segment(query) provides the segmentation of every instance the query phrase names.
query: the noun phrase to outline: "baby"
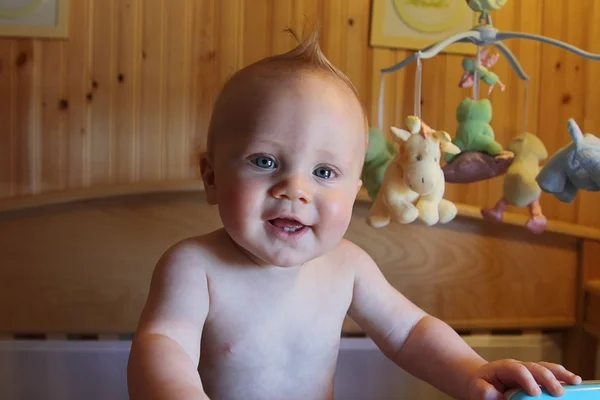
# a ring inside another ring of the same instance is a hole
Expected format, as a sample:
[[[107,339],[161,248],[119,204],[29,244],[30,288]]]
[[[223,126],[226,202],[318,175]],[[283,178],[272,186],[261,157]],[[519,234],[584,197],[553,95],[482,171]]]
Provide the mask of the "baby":
[[[343,238],[351,220],[353,205],[361,185],[360,175],[367,143],[367,120],[353,85],[345,75],[329,63],[320,50],[316,31],[289,52],[264,59],[240,70],[225,85],[216,102],[208,132],[207,152],[201,157],[200,166],[208,203],[217,207],[224,227],[209,234],[184,240],[168,249],[155,267],[149,295],[133,340],[128,369],[129,394],[132,399],[286,399],[321,400],[333,398],[333,381],[344,318],[349,315],[399,367],[457,399],[501,399],[506,390],[520,386],[533,395],[540,394],[539,384],[558,396],[564,392],[558,380],[574,385],[582,380],[559,365],[508,360],[488,362],[480,357],[445,323],[418,308],[388,283],[368,253]]]

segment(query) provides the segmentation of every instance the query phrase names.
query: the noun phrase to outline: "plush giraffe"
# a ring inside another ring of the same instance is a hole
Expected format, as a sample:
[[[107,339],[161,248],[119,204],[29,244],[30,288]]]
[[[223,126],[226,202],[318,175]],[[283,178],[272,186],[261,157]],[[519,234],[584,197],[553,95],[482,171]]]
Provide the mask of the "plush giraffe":
[[[389,163],[384,173],[383,181],[367,217],[367,223],[371,226],[377,228],[383,227],[389,224],[391,220],[406,224],[414,222],[418,218],[428,226],[438,223],[446,223],[454,219],[457,213],[456,206],[451,202],[443,198],[445,187],[444,174],[440,166],[441,152],[457,154],[461,150],[451,142],[451,138],[447,132],[434,130],[415,116],[409,116],[406,121],[409,131],[391,126],[394,139],[400,146],[399,151]]]

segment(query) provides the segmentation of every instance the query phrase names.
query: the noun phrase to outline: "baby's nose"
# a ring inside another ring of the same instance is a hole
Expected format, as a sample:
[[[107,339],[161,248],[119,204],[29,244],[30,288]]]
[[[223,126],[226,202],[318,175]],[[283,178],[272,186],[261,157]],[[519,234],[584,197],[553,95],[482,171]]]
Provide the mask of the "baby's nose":
[[[312,195],[309,189],[309,182],[307,182],[305,178],[299,177],[289,177],[276,185],[272,189],[272,196],[278,199],[285,199],[293,201],[298,201],[305,204],[312,202]]]

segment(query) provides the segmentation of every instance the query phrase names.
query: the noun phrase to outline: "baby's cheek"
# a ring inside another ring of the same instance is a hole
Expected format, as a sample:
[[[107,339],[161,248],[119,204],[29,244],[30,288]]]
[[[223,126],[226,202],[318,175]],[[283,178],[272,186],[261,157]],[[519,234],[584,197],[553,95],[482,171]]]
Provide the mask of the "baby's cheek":
[[[223,200],[223,201],[236,202],[242,203],[253,195],[253,184],[246,180],[233,176],[224,180],[219,188],[220,196]]]
[[[253,208],[255,207],[256,199],[256,190],[257,188],[243,182],[232,179],[221,187],[219,191],[219,204],[221,209],[225,215],[224,217],[230,220],[231,223],[236,223],[236,225],[242,221],[237,221],[237,220],[251,217]]]
[[[334,230],[345,230],[350,221],[352,214],[352,209],[354,201],[352,197],[346,194],[338,194],[327,196],[329,197],[320,203],[319,212],[322,221],[326,223],[328,228]]]

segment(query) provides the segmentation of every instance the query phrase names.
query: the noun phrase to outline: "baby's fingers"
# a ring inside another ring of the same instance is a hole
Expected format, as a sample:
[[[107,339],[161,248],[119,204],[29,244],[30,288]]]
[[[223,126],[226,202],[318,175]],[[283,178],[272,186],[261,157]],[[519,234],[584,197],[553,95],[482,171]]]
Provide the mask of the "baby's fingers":
[[[527,392],[528,395],[535,396],[541,394],[541,390],[538,385],[535,378],[529,368],[524,363],[512,362],[504,365],[503,368],[496,372],[498,378],[502,383],[508,387],[520,387]]]
[[[556,378],[560,381],[564,382],[567,384],[576,385],[582,382],[582,378],[569,371],[563,366],[559,364],[550,363],[546,362],[539,362],[538,364],[546,368],[553,373]]]
[[[538,384],[545,388],[551,395],[556,396],[562,396],[564,393],[564,389],[551,370],[540,364],[534,363],[523,363],[531,373],[534,378]]]
[[[493,385],[482,379],[478,379],[473,386],[470,394],[470,398],[476,399],[487,400],[503,400],[504,398],[503,394],[496,389]]]

